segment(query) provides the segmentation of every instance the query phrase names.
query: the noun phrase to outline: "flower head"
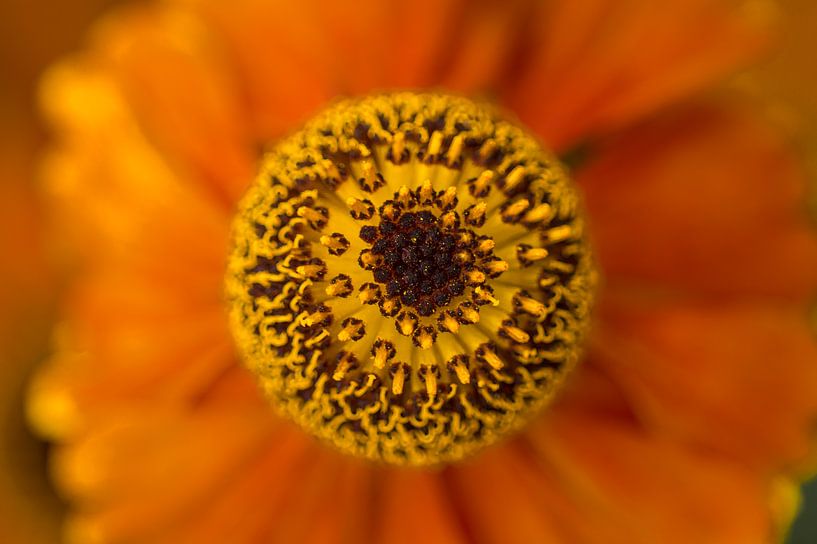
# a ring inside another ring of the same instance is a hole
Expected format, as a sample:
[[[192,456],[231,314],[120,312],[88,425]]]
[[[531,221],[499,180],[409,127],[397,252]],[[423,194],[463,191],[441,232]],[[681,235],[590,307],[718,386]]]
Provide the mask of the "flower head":
[[[576,193],[558,162],[521,130],[467,99],[441,95],[403,93],[338,103],[278,146],[266,157],[260,175],[241,203],[227,281],[234,330],[248,366],[259,375],[265,391],[287,416],[345,451],[397,464],[429,464],[459,459],[515,429],[549,400],[577,359],[590,308],[593,275]]]
[[[70,504],[66,533],[73,542],[379,542],[761,544],[785,525],[796,467],[813,453],[812,423],[817,415],[817,344],[805,318],[805,305],[817,286],[817,241],[800,208],[804,179],[784,140],[745,106],[694,94],[754,55],[766,34],[733,3],[718,0],[360,1],[353,6],[333,1],[171,0],[121,11],[99,27],[89,50],[52,70],[44,84],[44,103],[58,134],[44,167],[62,231],[73,236],[83,264],[66,305],[55,355],[34,380],[28,406],[35,428],[52,441],[54,479]],[[510,112],[554,152],[583,149],[571,163],[587,214],[557,160],[495,111]],[[594,278],[587,240],[603,277],[587,327]],[[383,89],[415,89],[413,93],[371,95]],[[470,101],[490,95],[491,107]]]

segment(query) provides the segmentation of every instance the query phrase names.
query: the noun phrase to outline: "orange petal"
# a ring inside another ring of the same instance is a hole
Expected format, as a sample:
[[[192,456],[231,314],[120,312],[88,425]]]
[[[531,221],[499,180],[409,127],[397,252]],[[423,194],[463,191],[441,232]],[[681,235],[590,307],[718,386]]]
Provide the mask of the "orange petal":
[[[577,0],[569,2],[552,1],[544,3],[531,28],[532,51],[517,77],[510,79],[505,96],[510,107],[549,144],[562,151],[583,138],[620,127],[711,84],[737,68],[757,53],[766,36],[764,28],[768,15],[738,10],[733,3],[716,0],[682,0],[656,3],[649,0]]]
[[[78,502],[78,511],[70,520],[67,528],[71,542],[146,540],[172,522],[187,516],[192,508],[199,508],[203,497],[218,497],[237,473],[251,472],[247,465],[253,464],[270,440],[287,444],[287,427],[262,411],[231,408],[227,405],[191,412],[153,402],[149,407],[120,407],[81,439],[59,449],[54,466],[57,480],[68,495]],[[284,468],[286,464],[283,455],[279,457]]]
[[[689,303],[660,306],[654,303],[642,305],[618,301],[603,305],[594,344],[595,361],[626,393],[641,418],[656,432],[733,456],[754,466],[763,466],[778,470],[806,458],[813,443],[812,430],[817,413],[817,342],[803,310],[780,307],[765,303],[742,303],[710,305]]]
[[[615,418],[606,418],[565,409],[554,413],[552,418],[539,419],[525,434],[533,451],[533,461],[541,468],[538,486],[556,486],[561,492],[564,501],[573,504],[573,511],[581,514],[575,522],[582,532],[581,538],[566,541],[603,544],[618,543],[725,543],[760,544],[768,541],[771,530],[767,499],[769,490],[764,477],[735,466],[727,460],[689,449],[647,432],[631,422]]]
[[[338,474],[330,476],[333,486],[325,495],[317,497],[314,504],[320,509],[312,518],[307,520],[303,537],[299,540],[283,540],[283,542],[301,542],[305,544],[324,544],[333,542],[346,543],[364,542],[369,539],[372,529],[372,495],[376,485],[373,468],[364,462],[345,458],[343,465]],[[277,528],[273,527],[272,533],[277,534]]]
[[[246,122],[247,115],[240,107],[230,72],[219,57],[206,28],[194,17],[179,9],[137,7],[119,10],[97,25],[92,47],[85,55],[83,62],[98,69],[100,76],[110,78],[110,84],[121,91],[124,108],[132,109],[132,115],[150,142],[158,148],[176,171],[197,181],[230,209],[254,174],[254,144]]]
[[[576,175],[579,183],[584,190],[589,211],[591,232],[602,266],[611,284],[652,282],[661,286],[711,294],[774,296],[801,299],[817,291],[817,237],[807,217],[804,204],[806,177],[779,134],[739,108],[711,104],[690,106],[634,130],[601,149],[597,157]]]
[[[511,544],[524,544],[532,542],[554,543],[572,541],[564,538],[559,501],[552,498],[552,482],[547,481],[547,477],[524,462],[517,451],[511,445],[493,448],[472,460],[462,462],[447,469],[444,475],[449,486],[452,502],[457,506],[457,513],[469,541],[496,542]]]
[[[245,99],[256,138],[261,142],[280,136],[308,118],[317,108],[338,94],[336,71],[338,67],[327,37],[320,24],[319,11],[313,1],[292,2],[285,0],[241,0],[229,3],[205,0],[188,0],[189,4],[199,13],[218,37],[237,74],[241,92]]]
[[[372,541],[385,544],[410,544],[418,542],[443,542],[453,544],[463,543],[467,541],[459,525],[443,483],[438,474],[426,471],[393,469],[383,472],[378,479],[381,483],[377,527],[379,531]]]
[[[298,429],[293,429],[281,440],[273,440],[257,461],[238,472],[225,482],[224,490],[214,496],[208,497],[209,502],[187,519],[185,523],[166,533],[168,543],[233,542],[237,544],[260,542],[280,542],[274,538],[276,532],[275,523],[285,524],[287,520],[280,517],[291,505],[295,504],[302,484],[321,485],[315,478],[316,472],[326,480],[327,474],[324,470],[335,454],[322,449]]]
[[[442,0],[398,1],[365,0],[350,4],[328,0],[306,0],[299,2],[240,0],[227,4],[211,0],[187,0],[217,32],[237,66],[243,91],[247,98],[258,136],[262,141],[279,136],[303,121],[323,104],[339,96],[405,88],[441,87],[461,92],[496,89],[519,45],[519,24],[531,10],[531,0],[516,0],[499,4],[487,1]]]

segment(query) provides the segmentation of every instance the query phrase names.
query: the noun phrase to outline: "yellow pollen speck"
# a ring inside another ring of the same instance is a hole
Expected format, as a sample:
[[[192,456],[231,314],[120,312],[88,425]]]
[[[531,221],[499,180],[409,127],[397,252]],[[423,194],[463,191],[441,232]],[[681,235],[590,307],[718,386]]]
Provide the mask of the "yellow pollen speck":
[[[436,465],[458,461],[520,429],[530,417],[548,405],[579,358],[592,303],[595,272],[584,232],[579,197],[559,162],[522,129],[503,120],[492,107],[445,95],[401,93],[340,102],[308,122],[302,130],[279,142],[264,159],[257,178],[240,204],[233,226],[233,244],[226,281],[232,331],[247,368],[255,374],[275,410],[344,453],[396,465]],[[59,412],[45,401],[31,411]]]

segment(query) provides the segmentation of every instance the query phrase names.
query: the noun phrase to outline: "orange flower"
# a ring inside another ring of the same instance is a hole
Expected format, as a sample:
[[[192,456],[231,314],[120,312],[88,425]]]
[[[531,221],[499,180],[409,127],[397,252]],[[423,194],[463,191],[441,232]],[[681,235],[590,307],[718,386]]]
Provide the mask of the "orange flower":
[[[62,227],[82,256],[76,285],[67,302],[55,356],[34,382],[28,408],[35,427],[55,443],[54,477],[73,507],[65,531],[73,542],[667,542],[759,543],[774,540],[791,516],[795,475],[813,455],[811,428],[817,409],[817,344],[807,322],[807,303],[817,287],[817,241],[800,206],[806,181],[784,140],[736,101],[699,94],[755,55],[767,38],[756,14],[725,0],[489,2],[297,2],[187,0],[125,9],[100,24],[87,51],[53,69],[44,86],[44,105],[59,137],[45,164]],[[258,148],[292,132],[333,98],[398,88],[429,88],[492,99],[529,126],[551,150],[585,150],[574,176],[585,196],[590,234],[604,278],[586,351],[559,399],[511,438],[468,458],[434,469],[395,468],[343,455],[274,415],[251,376],[237,361],[222,293],[234,207],[258,168]]]

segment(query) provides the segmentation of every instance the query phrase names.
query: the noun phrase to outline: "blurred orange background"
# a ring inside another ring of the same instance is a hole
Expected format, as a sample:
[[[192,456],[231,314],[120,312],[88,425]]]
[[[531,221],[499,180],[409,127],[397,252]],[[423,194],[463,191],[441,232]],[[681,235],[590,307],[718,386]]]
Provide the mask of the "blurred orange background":
[[[55,542],[60,501],[50,493],[45,473],[45,449],[27,433],[22,408],[23,389],[31,367],[47,353],[53,311],[60,284],[60,265],[46,242],[47,223],[36,191],[37,151],[47,137],[37,123],[36,102],[37,76],[54,59],[78,46],[89,23],[114,1],[108,0],[4,0],[0,5],[0,71],[3,83],[0,87],[0,162],[0,258],[3,266],[0,278],[0,542]],[[779,2],[782,19],[781,49],[753,73],[742,76],[734,84],[762,97],[772,115],[802,137],[803,148],[813,165],[817,160],[817,77],[813,56],[817,48],[817,3],[813,0],[787,0]],[[817,496],[807,506],[807,519],[795,532],[796,542],[817,542]]]

